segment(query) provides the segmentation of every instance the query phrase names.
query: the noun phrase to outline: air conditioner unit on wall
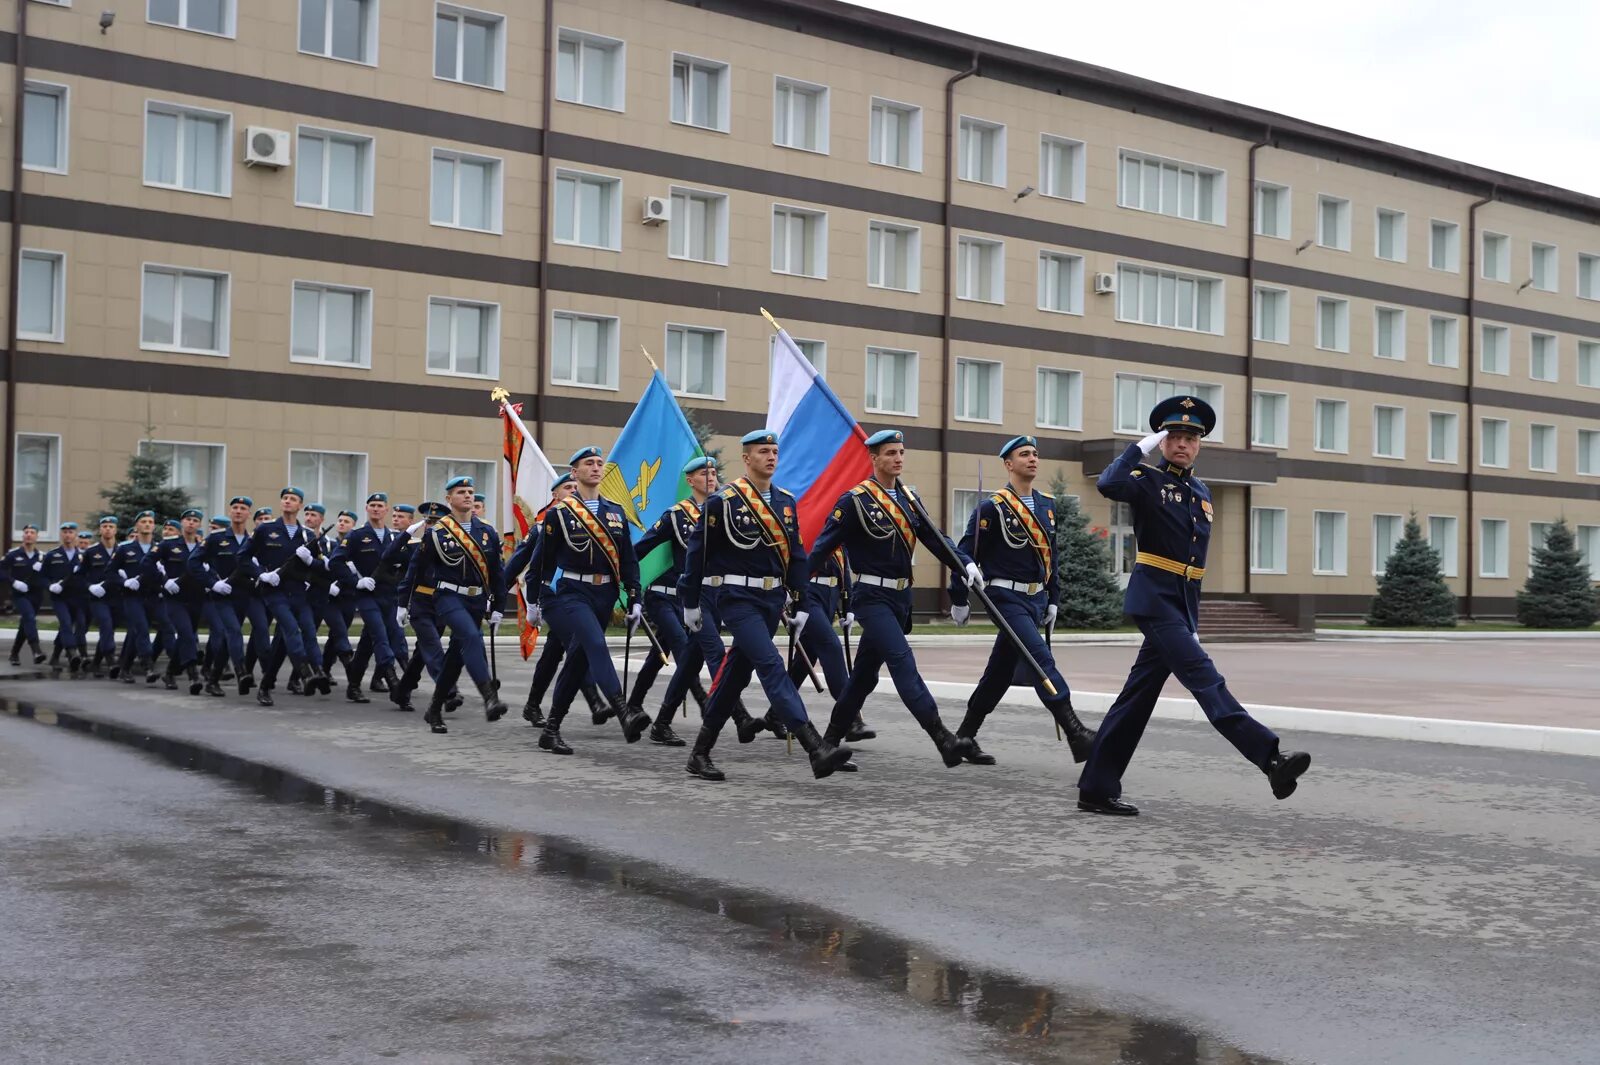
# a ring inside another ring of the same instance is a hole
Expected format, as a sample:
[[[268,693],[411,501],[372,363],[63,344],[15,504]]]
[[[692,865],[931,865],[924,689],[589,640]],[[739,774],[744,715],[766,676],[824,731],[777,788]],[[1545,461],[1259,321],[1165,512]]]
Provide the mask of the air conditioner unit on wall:
[[[287,131],[251,126],[245,130],[245,165],[250,166],[262,166],[281,169],[290,165],[290,135]]]
[[[1095,273],[1094,278],[1094,290],[1096,294],[1114,294],[1116,290],[1116,276],[1111,273]]]
[[[646,196],[643,203],[643,215],[642,220],[645,225],[659,225],[670,221],[671,209],[671,202],[669,198],[654,196]]]

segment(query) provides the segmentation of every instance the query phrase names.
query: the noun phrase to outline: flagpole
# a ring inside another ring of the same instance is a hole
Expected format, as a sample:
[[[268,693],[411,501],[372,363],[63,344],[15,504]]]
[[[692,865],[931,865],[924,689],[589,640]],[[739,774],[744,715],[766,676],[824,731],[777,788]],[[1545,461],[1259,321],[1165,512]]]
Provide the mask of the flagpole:
[[[652,367],[654,372],[660,372],[660,367],[645,347],[641,343],[640,349],[643,354]]]

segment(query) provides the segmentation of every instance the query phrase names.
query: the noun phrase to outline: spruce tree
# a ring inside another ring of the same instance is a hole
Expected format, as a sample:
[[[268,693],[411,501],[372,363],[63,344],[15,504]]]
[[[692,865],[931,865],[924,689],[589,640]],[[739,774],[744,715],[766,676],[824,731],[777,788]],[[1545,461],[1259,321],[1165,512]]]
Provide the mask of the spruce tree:
[[[713,428],[699,416],[701,412],[695,407],[682,407],[685,418],[703,452],[714,460],[717,466],[719,482],[723,476],[722,448],[710,446],[715,434]]]
[[[131,535],[135,515],[145,510],[154,511],[158,524],[168,518],[175,518],[192,505],[190,497],[183,488],[169,485],[170,466],[168,462],[150,455],[137,452],[129,457],[126,478],[108,489],[102,489],[100,494],[106,501],[106,509],[91,516],[87,528],[96,530],[98,520],[108,512],[118,518],[120,536]]]
[[[1592,583],[1588,566],[1577,547],[1574,535],[1563,516],[1549,528],[1544,544],[1534,546],[1534,557],[1525,587],[1517,593],[1517,618],[1522,625],[1539,628],[1586,628],[1592,626],[1600,615],[1600,604]]]
[[[1067,494],[1064,477],[1058,472],[1051,482],[1051,492],[1055,499],[1057,544],[1059,549],[1061,593],[1057,627],[1078,630],[1103,630],[1117,627],[1123,620],[1123,593],[1111,571],[1111,563],[1105,534],[1089,528],[1088,517]]]
[[[1453,627],[1457,620],[1456,598],[1447,586],[1441,573],[1439,554],[1423,537],[1420,525],[1414,513],[1407,520],[1403,536],[1389,556],[1367,619],[1369,625],[1387,627]]]

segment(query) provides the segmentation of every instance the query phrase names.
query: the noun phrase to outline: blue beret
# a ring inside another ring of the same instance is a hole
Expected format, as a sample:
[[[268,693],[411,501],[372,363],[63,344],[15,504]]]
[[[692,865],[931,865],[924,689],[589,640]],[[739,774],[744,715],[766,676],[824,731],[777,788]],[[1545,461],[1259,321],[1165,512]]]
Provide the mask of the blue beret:
[[[31,523],[26,523],[21,527],[21,531],[27,531],[31,529],[36,532],[40,531],[38,525]]]
[[[778,443],[778,435],[769,429],[760,429],[744,435],[741,439],[741,445],[746,446]]]
[[[889,429],[877,431],[865,440],[865,447],[873,448],[887,444],[904,442],[904,435],[902,431]]]
[[[213,516],[210,520],[211,527],[225,527],[231,524],[227,518],[220,516]]]
[[[164,529],[165,528],[181,529],[181,524],[179,520],[175,519],[167,519],[163,524]]]
[[[305,509],[310,512],[325,516],[326,510],[325,506],[320,503],[311,503]]]
[[[108,515],[100,517],[98,524],[103,525],[110,524],[115,526],[120,524],[119,519],[114,515]]]
[[[445,504],[438,502],[424,502],[420,508],[421,517],[435,519],[444,517],[450,510]]]
[[[596,446],[591,445],[582,448],[575,452],[569,460],[569,466],[575,466],[578,462],[591,457],[603,457],[602,449]]]
[[[252,497],[246,496],[236,496],[229,500],[229,506],[240,504],[250,507],[254,506]]]
[[[337,515],[339,517],[350,517],[353,521],[358,519],[356,514],[349,510],[340,510]]]
[[[188,508],[181,513],[180,518],[185,519],[193,518],[197,520],[203,520],[204,516],[202,511],[197,508]]]
[[[147,517],[154,520],[156,516],[153,510],[146,509],[136,514],[134,520],[136,522]]]
[[[401,503],[403,504],[398,504],[393,508],[398,512],[404,514],[416,513],[416,508],[411,505]]]
[[[573,476],[570,471],[559,476],[552,484],[552,490],[559,487],[564,484],[569,483],[573,481]]]
[[[385,492],[376,492],[369,495],[365,502],[369,504],[377,502],[388,503],[388,497]]]
[[[473,478],[469,476],[462,475],[451,478],[445,483],[444,490],[448,492],[461,487],[475,488],[475,482]]]
[[[1038,444],[1036,437],[1028,435],[1019,435],[1007,441],[999,451],[999,456],[1003,459],[1009,456],[1011,452],[1020,448],[1029,446],[1037,448]]]
[[[286,495],[293,494],[299,497],[303,501],[305,497],[305,491],[298,487],[290,485],[283,488],[280,492],[280,498]]]
[[[65,531],[78,531],[78,524],[75,522],[69,521],[61,524],[60,530]]]
[[[1182,430],[1205,436],[1214,430],[1216,422],[1215,410],[1207,403],[1197,397],[1184,395],[1171,397],[1160,402],[1152,409],[1149,419],[1149,425],[1153,431],[1172,430]]]
[[[716,463],[714,457],[707,455],[701,455],[691,459],[686,463],[682,469],[682,474],[687,475],[708,467],[714,467]]]
[[[270,507],[264,506],[255,510],[252,515],[254,518],[271,517],[272,511]]]

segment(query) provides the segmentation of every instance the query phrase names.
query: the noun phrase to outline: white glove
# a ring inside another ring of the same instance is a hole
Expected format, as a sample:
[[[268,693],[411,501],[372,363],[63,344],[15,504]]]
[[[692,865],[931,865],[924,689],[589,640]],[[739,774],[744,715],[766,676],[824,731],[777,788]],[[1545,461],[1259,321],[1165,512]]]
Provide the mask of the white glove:
[[[356,586],[359,591],[363,591],[370,592],[375,591],[376,584],[374,578],[370,577],[361,577],[356,581]]]
[[[842,620],[842,627],[847,632],[855,626],[856,622],[856,618],[853,612],[847,612]]]
[[[1055,604],[1047,607],[1045,625],[1048,630],[1053,630],[1055,626],[1058,614],[1058,608]]]
[[[106,591],[103,583],[97,583],[89,586],[89,592],[96,598],[104,598]]]
[[[405,607],[397,607],[395,616],[398,626],[403,629],[409,624],[409,610]]]
[[[703,627],[702,608],[696,607],[685,607],[683,612],[685,625],[690,632],[698,633]]]
[[[13,580],[12,585],[15,590],[20,593],[27,593],[29,590],[29,586],[26,582],[19,580]]]
[[[63,585],[59,582],[53,582],[47,587],[51,595],[59,595],[62,593]]]
[[[295,553],[303,563],[310,565],[313,561],[313,556],[309,548],[302,544],[296,548]]]
[[[407,527],[407,533],[409,537],[415,538],[420,530],[426,526],[426,520],[420,520]]]
[[[982,571],[976,562],[968,562],[965,568],[966,581],[967,587],[981,590],[985,587]]]
[[[503,620],[503,615],[501,611],[497,610],[490,613],[488,620],[491,630],[498,629]]]
[[[642,617],[642,602],[635,601],[628,609],[627,616],[627,627],[630,632],[634,631],[639,625]]]
[[[124,583],[124,588],[129,591],[138,592],[141,586],[138,576],[127,579]]]
[[[330,585],[329,592],[330,598],[337,598],[340,593],[340,586],[336,581]]]
[[[1147,455],[1156,451],[1168,435],[1166,429],[1147,436],[1139,441],[1139,449]]]
[[[42,572],[42,560],[36,561],[32,564],[32,570],[35,572]]]
[[[800,634],[809,618],[809,613],[805,611],[796,611],[793,616],[792,624],[795,638],[798,639]]]
[[[531,602],[528,607],[527,614],[529,625],[536,628],[540,626],[542,622],[542,610],[537,602]]]
[[[217,580],[212,586],[211,591],[218,596],[230,596],[232,592],[231,584],[225,580]]]
[[[951,616],[957,626],[964,626],[968,623],[970,616],[970,606],[952,605],[951,610]]]
[[[272,587],[277,587],[280,582],[280,575],[275,571],[269,570],[262,573],[259,578],[260,582]]]
[[[170,596],[178,596],[180,589],[177,579],[169,579],[164,583],[163,587],[166,593]]]

